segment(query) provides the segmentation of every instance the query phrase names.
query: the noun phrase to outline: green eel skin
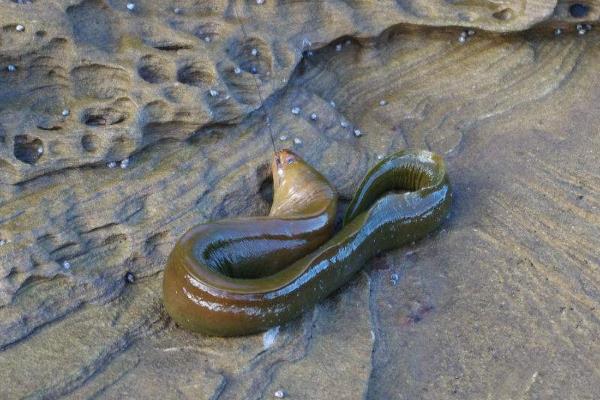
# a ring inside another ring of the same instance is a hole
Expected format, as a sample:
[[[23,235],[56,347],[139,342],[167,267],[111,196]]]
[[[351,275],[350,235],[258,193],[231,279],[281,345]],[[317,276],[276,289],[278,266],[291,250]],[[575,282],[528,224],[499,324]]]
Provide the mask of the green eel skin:
[[[235,336],[251,334],[288,322],[311,308],[345,283],[376,254],[422,238],[439,226],[448,213],[451,202],[451,192],[442,157],[427,151],[403,151],[381,160],[365,177],[348,208],[342,229],[333,235],[337,201],[336,192],[324,177],[289,150],[276,152],[273,163],[274,199],[269,216],[225,220],[199,225],[190,230],[178,241],[169,257],[164,275],[163,293],[166,310],[180,327],[210,335]]]

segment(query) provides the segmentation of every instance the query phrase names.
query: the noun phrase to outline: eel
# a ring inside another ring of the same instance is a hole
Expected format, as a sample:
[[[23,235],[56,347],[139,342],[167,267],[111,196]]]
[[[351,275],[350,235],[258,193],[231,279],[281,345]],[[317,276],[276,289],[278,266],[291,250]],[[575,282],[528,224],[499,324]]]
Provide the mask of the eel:
[[[422,238],[437,228],[449,212],[452,194],[443,159],[438,155],[424,150],[405,150],[383,159],[370,170],[359,186],[345,214],[341,229],[334,233],[338,194],[322,175],[290,150],[282,150],[275,153],[272,165],[274,194],[270,214],[265,217],[236,218],[207,223],[193,227],[178,240],[168,259],[163,282],[163,296],[165,308],[174,321],[182,328],[215,336],[241,336],[260,332],[295,319],[343,285],[375,255]]]

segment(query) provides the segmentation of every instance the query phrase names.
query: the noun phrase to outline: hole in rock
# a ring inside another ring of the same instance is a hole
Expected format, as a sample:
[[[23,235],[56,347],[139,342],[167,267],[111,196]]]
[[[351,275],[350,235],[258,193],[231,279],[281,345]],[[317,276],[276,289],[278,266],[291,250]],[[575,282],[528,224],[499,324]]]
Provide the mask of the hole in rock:
[[[170,72],[168,68],[168,61],[158,57],[149,55],[142,58],[138,66],[138,73],[141,78],[150,83],[160,83],[168,81],[170,77]]]
[[[32,138],[26,135],[17,135],[14,139],[14,156],[19,160],[25,163],[33,165],[37,162],[42,155],[44,150],[43,142],[38,138]]]
[[[494,13],[493,16],[495,18],[502,21],[506,21],[511,20],[514,16],[514,11],[510,8],[506,8]]]
[[[271,203],[272,205],[273,197],[273,181],[272,176],[269,175],[268,177],[264,179],[260,186],[259,191],[259,193],[262,199],[270,205]]]
[[[569,12],[572,17],[577,18],[583,18],[587,16],[589,12],[589,6],[583,4],[577,3],[573,4],[569,7]]]
[[[111,108],[103,108],[101,109],[89,109],[84,112],[82,120],[86,125],[91,126],[102,126],[119,124],[127,119],[128,114]]]

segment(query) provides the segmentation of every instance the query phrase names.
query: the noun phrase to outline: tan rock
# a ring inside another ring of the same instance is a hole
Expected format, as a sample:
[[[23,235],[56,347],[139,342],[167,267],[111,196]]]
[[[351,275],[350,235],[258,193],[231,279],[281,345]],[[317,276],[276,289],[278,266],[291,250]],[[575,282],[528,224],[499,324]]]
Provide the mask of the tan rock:
[[[0,278],[0,398],[116,398],[268,398],[281,389],[288,398],[598,398],[600,284],[597,277],[599,240],[598,101],[600,92],[598,34],[594,29],[578,36],[575,24],[598,20],[598,2],[589,2],[589,15],[575,19],[568,10],[572,2],[403,2],[235,3],[250,38],[245,40],[230,4],[223,2],[136,2],[132,11],[113,2],[91,1],[5,2],[0,13]],[[408,147],[429,148],[446,156],[456,196],[453,212],[442,231],[417,244],[387,254],[364,267],[368,278],[362,276],[303,318],[268,334],[234,339],[208,338],[182,331],[170,323],[161,306],[160,284],[166,256],[179,236],[194,224],[230,216],[264,214],[268,207],[267,172],[271,149],[264,111],[270,116],[278,147],[292,147],[327,176],[347,201],[363,174],[383,155]],[[251,71],[255,67],[265,102],[261,104]],[[551,31],[558,26],[565,30],[559,37]],[[475,35],[461,33],[475,27]]]

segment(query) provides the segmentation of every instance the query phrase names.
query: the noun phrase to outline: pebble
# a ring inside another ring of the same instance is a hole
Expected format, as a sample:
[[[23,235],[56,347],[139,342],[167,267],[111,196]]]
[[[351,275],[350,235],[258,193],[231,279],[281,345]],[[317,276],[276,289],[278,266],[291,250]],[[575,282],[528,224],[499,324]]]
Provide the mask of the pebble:
[[[254,47],[251,51],[251,53],[253,56],[257,56],[258,54],[258,50],[255,48]]]
[[[284,141],[288,139],[289,138],[285,135],[281,135],[279,138],[280,141]]]
[[[392,285],[394,286],[398,283],[399,277],[400,276],[396,273],[392,273],[390,278],[391,280]]]
[[[115,161],[112,161],[107,164],[108,168],[112,168],[111,169],[116,167],[116,165],[117,165]]]
[[[377,159],[380,160],[381,160],[385,157],[383,155],[379,154],[378,156],[377,154]]]
[[[16,30],[19,32],[23,32],[25,28],[22,24],[18,24],[17,26],[16,24]]]
[[[337,44],[335,48],[336,48],[336,52],[337,50],[338,52],[342,50],[342,44]]]
[[[214,97],[218,96],[219,92],[217,90],[211,89],[209,91],[210,96]]]
[[[306,48],[310,48],[312,44],[309,39],[305,37],[302,42],[302,49]]]
[[[16,70],[16,66],[12,64],[10,64],[7,66],[7,70],[10,72],[14,72]]]
[[[300,108],[298,107],[293,107],[291,111],[293,113],[291,114],[298,115],[300,112]]]
[[[576,29],[579,35],[584,35],[593,28],[592,27],[590,24],[581,25],[583,24],[578,24],[576,27]]]
[[[70,110],[68,109],[63,109],[62,113],[61,113],[63,117],[69,116],[70,112]]]
[[[173,9],[173,12],[177,14],[180,14],[182,11],[182,9],[177,7]]]
[[[131,11],[135,9],[135,4],[133,3],[128,3],[126,6],[129,11]]]
[[[562,29],[560,28],[556,28],[554,32],[555,36],[558,36],[562,34]]]
[[[126,158],[125,159],[121,161],[120,165],[121,169],[126,169],[129,165],[129,160],[130,159]]]
[[[383,100],[382,99],[379,103],[380,106],[385,106],[387,103],[387,101]]]
[[[458,40],[460,43],[464,43],[467,41],[468,37],[472,36],[476,33],[475,32],[474,30],[465,30],[460,33]]]
[[[355,129],[353,133],[354,133],[354,136],[359,137],[363,135],[363,134],[359,129]]]
[[[302,140],[299,138],[294,138],[293,140],[294,144],[298,145],[302,144]]]
[[[264,4],[265,0],[256,0],[256,2],[259,6],[260,5]]]
[[[285,392],[282,390],[278,390],[274,393],[274,397],[279,398],[284,398],[285,396]]]
[[[341,127],[346,128],[349,126],[348,122],[344,121],[341,121],[340,123]]]
[[[270,329],[263,334],[263,348],[266,349],[270,348],[275,342],[277,338],[279,331],[280,327],[276,325],[276,327]]]
[[[69,270],[71,266],[69,262],[67,261],[63,261],[63,264],[62,265],[64,269]]]
[[[313,112],[310,116],[310,119],[314,121],[318,119],[318,118],[317,114]]]
[[[2,239],[0,239],[0,246],[2,246],[6,244],[7,242],[6,240]]]
[[[334,109],[336,107],[336,103],[332,100],[331,99],[330,104]]]
[[[125,279],[126,283],[134,283],[136,278],[134,274],[130,272],[127,272],[125,276]]]

